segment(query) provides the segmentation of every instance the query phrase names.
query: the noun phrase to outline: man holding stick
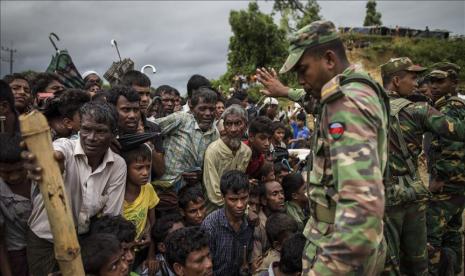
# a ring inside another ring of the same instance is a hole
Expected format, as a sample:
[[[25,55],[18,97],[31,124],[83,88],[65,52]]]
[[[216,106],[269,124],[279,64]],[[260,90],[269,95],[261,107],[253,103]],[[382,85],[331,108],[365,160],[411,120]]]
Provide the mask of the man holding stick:
[[[124,186],[126,179],[126,166],[124,160],[113,152],[110,148],[110,144],[117,127],[117,116],[113,107],[107,104],[100,104],[89,102],[80,109],[81,121],[80,135],[78,140],[60,139],[54,141],[55,157],[58,161],[63,171],[64,186],[68,197],[75,226],[79,235],[88,232],[90,218],[98,214],[106,214],[115,215],[120,214],[124,197]],[[56,261],[53,252],[53,238],[48,217],[44,205],[44,201],[37,185],[33,185],[32,192],[33,211],[29,220],[30,229],[27,239],[28,244],[27,251],[30,271],[39,276],[48,274],[56,269]],[[29,177],[36,181],[40,181],[43,168],[37,165],[34,155],[28,152],[23,152],[23,157],[26,161],[25,166],[29,173]]]

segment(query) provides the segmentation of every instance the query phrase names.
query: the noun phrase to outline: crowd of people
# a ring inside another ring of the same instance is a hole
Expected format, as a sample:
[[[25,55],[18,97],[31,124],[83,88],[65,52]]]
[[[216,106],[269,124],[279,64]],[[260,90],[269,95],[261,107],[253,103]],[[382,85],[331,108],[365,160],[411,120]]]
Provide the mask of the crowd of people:
[[[106,90],[98,73],[90,70],[82,75],[86,86],[79,88],[66,88],[55,73],[39,73],[31,77],[18,73],[5,76],[0,82],[0,275],[60,275],[53,235],[40,188],[44,169],[22,142],[19,116],[40,111],[49,122],[55,158],[61,169],[65,191],[80,246],[82,261],[86,275],[428,275],[455,275],[463,269],[462,216],[465,204],[465,102],[456,92],[460,67],[450,62],[434,64],[431,70],[415,64],[407,57],[393,58],[380,66],[383,86],[348,62],[343,44],[331,21],[316,21],[296,32],[290,41],[289,56],[279,73],[296,72],[301,89],[282,85],[273,69],[257,68],[256,79],[264,85],[264,100],[255,104],[243,88],[227,94],[214,88],[208,79],[199,74],[189,77],[185,98],[171,85],[160,85],[154,90],[149,78],[142,72],[129,70]],[[427,184],[419,176],[419,156],[425,156],[428,172]],[[296,108],[280,108],[279,96],[296,102]],[[295,149],[310,149],[307,158],[300,159],[293,153]]]

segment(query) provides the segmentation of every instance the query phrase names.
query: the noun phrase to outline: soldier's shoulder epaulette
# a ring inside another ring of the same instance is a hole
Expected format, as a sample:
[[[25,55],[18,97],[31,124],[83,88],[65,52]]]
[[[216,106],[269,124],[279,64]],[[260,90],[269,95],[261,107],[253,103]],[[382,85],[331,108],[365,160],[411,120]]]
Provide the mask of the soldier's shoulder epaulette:
[[[340,77],[336,76],[323,86],[321,94],[321,98],[320,103],[322,104],[326,104],[340,98],[344,95],[343,91],[341,89],[339,82],[339,78]]]
[[[395,116],[405,107],[413,103],[409,100],[404,98],[390,98],[390,112],[391,116]]]
[[[457,96],[452,96],[448,98],[448,101],[454,105],[455,106],[461,106],[465,107],[465,100],[464,100],[461,98]]]

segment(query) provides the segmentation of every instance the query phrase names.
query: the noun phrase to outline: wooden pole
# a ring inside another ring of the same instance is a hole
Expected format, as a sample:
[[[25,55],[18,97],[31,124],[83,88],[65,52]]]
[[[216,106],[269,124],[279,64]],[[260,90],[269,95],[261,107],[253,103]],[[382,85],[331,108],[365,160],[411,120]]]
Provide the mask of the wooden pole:
[[[59,165],[54,157],[54,151],[52,145],[50,129],[46,119],[39,111],[34,111],[25,115],[21,115],[19,119],[23,138],[29,151],[35,155],[38,163],[43,170],[42,175],[42,180],[39,184],[39,186],[47,213],[54,241],[54,249],[56,258],[63,276],[79,275],[84,275],[84,271],[81,258],[79,245],[71,212],[71,207],[67,198]]]

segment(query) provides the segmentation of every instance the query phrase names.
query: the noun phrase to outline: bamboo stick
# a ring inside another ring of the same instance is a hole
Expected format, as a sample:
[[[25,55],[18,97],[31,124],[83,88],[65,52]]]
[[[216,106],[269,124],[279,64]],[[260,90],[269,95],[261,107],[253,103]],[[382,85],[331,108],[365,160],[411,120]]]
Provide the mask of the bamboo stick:
[[[54,245],[55,257],[58,262],[61,272],[63,276],[80,275],[84,275],[84,271],[81,258],[79,245],[71,212],[71,206],[67,198],[59,165],[54,157],[54,151],[52,145],[50,129],[46,119],[39,111],[34,111],[25,115],[21,115],[19,119],[23,138],[27,146],[28,150],[36,156],[37,162],[42,167],[42,180],[39,184],[39,186],[47,213],[54,241]]]

